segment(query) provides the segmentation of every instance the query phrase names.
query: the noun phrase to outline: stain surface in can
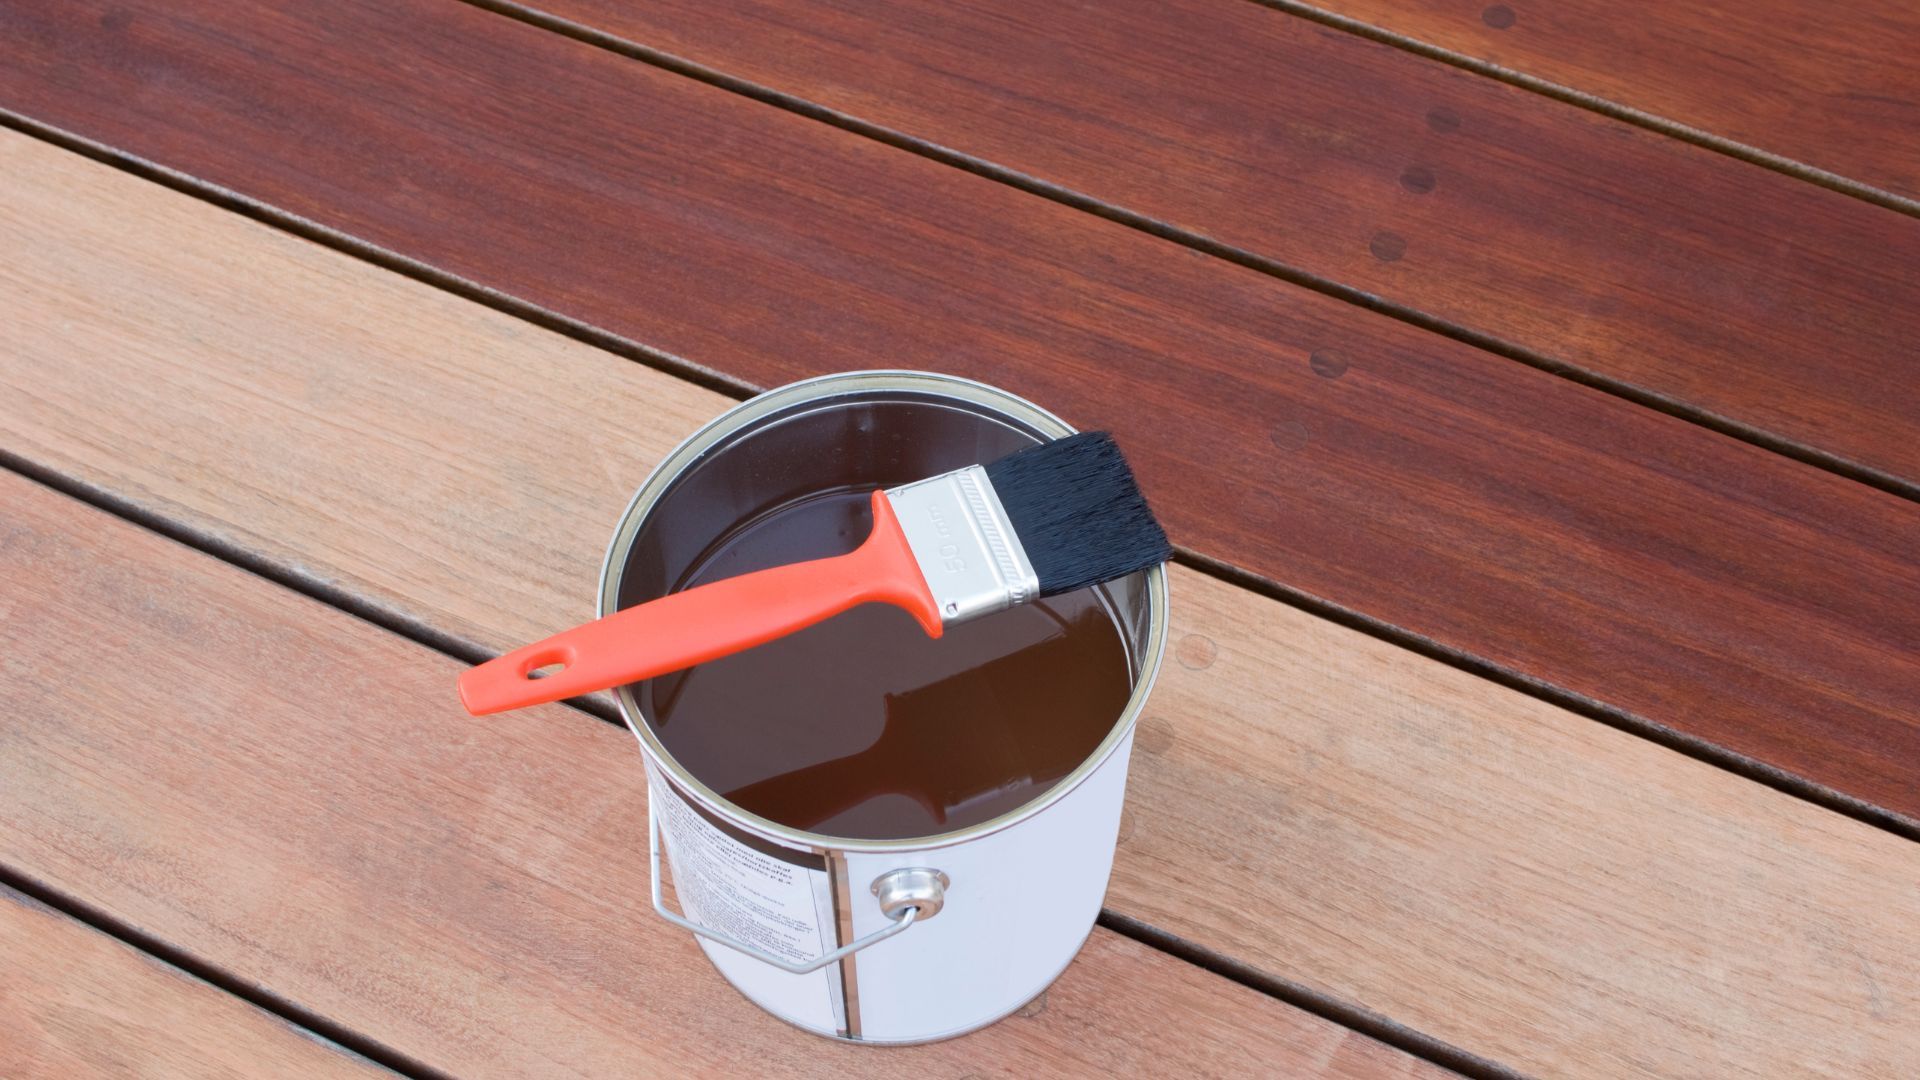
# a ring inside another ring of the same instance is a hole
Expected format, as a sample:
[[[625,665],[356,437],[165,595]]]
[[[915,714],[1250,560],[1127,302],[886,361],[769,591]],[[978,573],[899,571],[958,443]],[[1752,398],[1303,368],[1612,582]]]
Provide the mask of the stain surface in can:
[[[992,819],[1037,798],[1091,755],[1117,721],[1131,692],[1131,670],[1120,631],[1092,590],[1047,599],[950,628],[940,640],[929,639],[909,615],[888,605],[867,604],[790,637],[634,687],[643,711],[669,752],[700,781],[750,812],[793,828],[858,839],[901,839],[944,833]],[[700,555],[677,589],[781,564],[843,553],[859,545],[871,530],[867,489],[827,492],[797,500],[734,528]]]

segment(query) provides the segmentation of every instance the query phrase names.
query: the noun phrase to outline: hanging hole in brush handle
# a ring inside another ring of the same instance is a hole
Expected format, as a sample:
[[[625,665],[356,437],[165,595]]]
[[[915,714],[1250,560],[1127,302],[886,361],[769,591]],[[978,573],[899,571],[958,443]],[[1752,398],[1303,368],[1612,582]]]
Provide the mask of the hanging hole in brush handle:
[[[784,565],[714,581],[623,609],[472,667],[458,676],[459,697],[471,715],[480,716],[594,693],[706,663],[798,631],[860,604],[883,601],[911,612],[930,637],[941,637],[944,617],[885,491],[871,493],[872,533],[850,554]]]
[[[787,962],[756,946],[725,933],[701,925],[666,908],[662,891],[661,833],[651,804],[648,811],[652,903],[657,914],[679,927],[789,973],[804,974],[816,971],[870,946],[905,931],[917,921],[933,917],[944,907],[944,892],[951,882],[944,872],[927,868],[907,868],[892,870],[873,881],[872,891],[891,924],[811,961]]]

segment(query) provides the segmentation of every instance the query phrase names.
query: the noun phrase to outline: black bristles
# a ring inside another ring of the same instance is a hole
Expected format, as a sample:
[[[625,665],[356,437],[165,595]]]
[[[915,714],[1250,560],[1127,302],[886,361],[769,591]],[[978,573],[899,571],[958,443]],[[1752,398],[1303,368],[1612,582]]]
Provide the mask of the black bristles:
[[[1107,432],[1086,432],[1019,451],[985,466],[985,470],[1037,575],[1042,596],[1052,596],[1108,581],[1160,564],[1171,556],[1171,546],[1144,499],[1117,444]]]

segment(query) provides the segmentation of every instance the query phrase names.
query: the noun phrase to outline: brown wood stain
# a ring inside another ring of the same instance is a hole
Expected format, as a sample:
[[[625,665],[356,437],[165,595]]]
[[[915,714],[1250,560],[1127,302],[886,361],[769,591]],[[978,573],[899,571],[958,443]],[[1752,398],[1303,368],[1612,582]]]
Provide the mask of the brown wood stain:
[[[950,627],[940,639],[930,639],[906,613],[884,604],[864,605],[795,635],[636,687],[643,710],[667,749],[702,782],[754,814],[797,828],[857,839],[898,839],[944,833],[989,820],[1037,798],[1096,750],[1120,715],[1131,692],[1130,662],[1120,632],[1093,590],[1081,590]],[[871,530],[867,491],[826,492],[778,508],[732,529],[696,560],[679,589],[785,563],[851,551]]]

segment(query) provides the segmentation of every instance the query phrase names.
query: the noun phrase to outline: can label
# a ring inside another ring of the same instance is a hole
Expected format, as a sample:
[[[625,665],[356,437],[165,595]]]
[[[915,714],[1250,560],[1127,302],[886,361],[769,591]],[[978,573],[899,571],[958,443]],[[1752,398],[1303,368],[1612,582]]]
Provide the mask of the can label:
[[[675,890],[687,915],[705,926],[747,942],[789,962],[812,961],[831,949],[833,920],[831,887],[821,859],[808,853],[760,851],[728,835],[663,785],[655,790],[661,797],[662,825],[672,862]],[[821,869],[810,869],[804,862],[819,864]]]

